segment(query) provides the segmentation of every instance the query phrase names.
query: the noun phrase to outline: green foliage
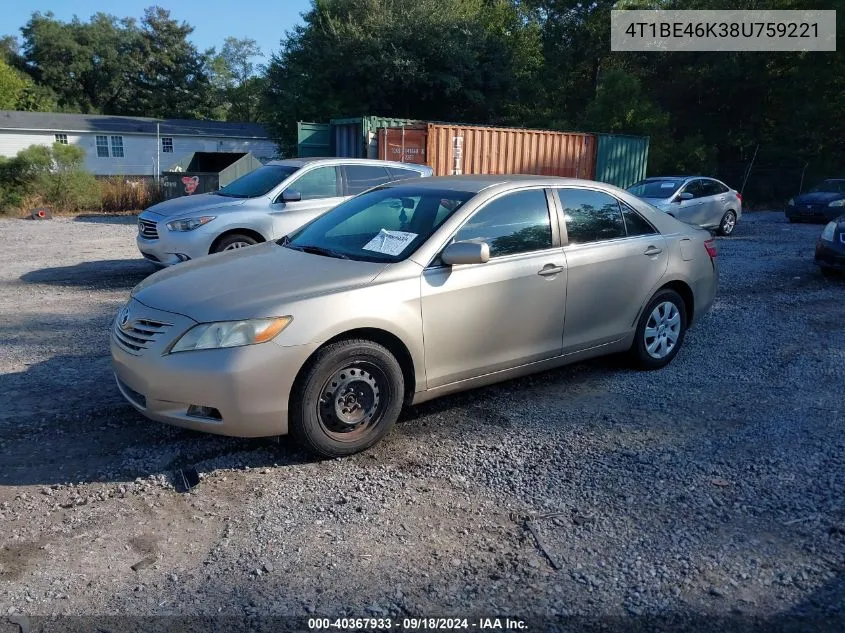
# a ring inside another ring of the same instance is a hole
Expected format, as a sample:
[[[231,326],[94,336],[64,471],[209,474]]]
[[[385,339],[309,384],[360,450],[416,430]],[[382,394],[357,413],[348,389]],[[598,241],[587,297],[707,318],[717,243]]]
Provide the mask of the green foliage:
[[[14,110],[26,85],[26,79],[0,59],[0,110]]]
[[[212,54],[210,63],[212,84],[217,93],[220,112],[217,118],[224,118],[230,121],[257,121],[260,114],[260,100],[263,89],[263,79],[255,75],[257,68],[251,59],[262,55],[261,51],[254,39],[227,37],[219,54]]]
[[[99,208],[100,190],[94,176],[83,169],[84,150],[78,146],[55,143],[52,147],[33,145],[19,152],[14,158],[0,161],[0,210],[29,207],[39,203],[47,204],[56,211],[72,211]]]
[[[440,120],[499,123],[522,123],[527,109],[540,97],[537,76],[543,62],[539,29],[515,3],[502,0],[316,0],[311,10],[302,16],[305,23],[284,36],[281,52],[272,56],[267,72],[264,106],[265,120],[288,148],[295,142],[296,120],[325,120],[332,117],[366,114]]]

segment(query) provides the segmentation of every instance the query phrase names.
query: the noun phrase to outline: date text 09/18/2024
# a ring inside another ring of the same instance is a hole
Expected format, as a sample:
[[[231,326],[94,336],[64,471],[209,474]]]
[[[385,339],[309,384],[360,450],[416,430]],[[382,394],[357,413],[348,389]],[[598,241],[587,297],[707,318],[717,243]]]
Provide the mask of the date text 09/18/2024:
[[[309,618],[307,623],[308,629],[312,631],[329,630],[371,630],[375,631],[396,629],[425,631],[430,630],[527,630],[527,624],[524,620],[512,618],[423,618],[406,618],[400,619],[368,617],[370,618]]]

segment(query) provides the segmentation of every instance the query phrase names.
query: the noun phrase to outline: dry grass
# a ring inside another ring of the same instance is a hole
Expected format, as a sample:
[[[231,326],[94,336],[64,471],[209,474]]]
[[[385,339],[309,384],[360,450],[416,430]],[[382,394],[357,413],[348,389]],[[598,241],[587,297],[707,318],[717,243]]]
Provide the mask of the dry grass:
[[[147,179],[130,179],[122,177],[112,177],[98,180],[101,189],[100,204],[100,211],[110,213],[141,210],[163,200],[162,190],[156,183]]]

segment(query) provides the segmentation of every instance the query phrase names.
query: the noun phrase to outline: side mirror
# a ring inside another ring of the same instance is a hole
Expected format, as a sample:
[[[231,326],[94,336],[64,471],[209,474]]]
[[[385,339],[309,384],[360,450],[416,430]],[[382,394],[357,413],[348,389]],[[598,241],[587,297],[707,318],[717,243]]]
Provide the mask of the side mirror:
[[[293,190],[285,190],[281,196],[281,202],[296,202],[301,201],[301,193],[297,191]]]
[[[693,199],[693,194],[688,192],[684,192],[684,193],[679,194],[677,198],[676,199],[677,202],[681,202],[687,200]]]
[[[459,265],[485,263],[489,260],[490,254],[489,245],[484,242],[475,242],[463,241],[461,242],[455,242],[447,246],[441,254],[441,261],[448,266]]]

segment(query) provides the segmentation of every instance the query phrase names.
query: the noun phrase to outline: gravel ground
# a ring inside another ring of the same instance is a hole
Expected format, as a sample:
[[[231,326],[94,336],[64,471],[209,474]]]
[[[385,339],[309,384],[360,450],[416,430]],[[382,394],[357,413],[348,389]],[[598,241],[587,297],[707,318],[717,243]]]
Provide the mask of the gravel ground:
[[[410,409],[387,439],[366,454],[336,461],[313,461],[286,440],[241,440],[201,435],[147,421],[121,402],[109,370],[107,325],[131,287],[153,271],[135,252],[133,218],[81,218],[46,221],[0,220],[0,620],[18,615],[149,615],[226,616],[246,630],[274,630],[266,615],[520,617],[542,627],[672,628],[842,631],[845,627],[845,445],[841,380],[845,355],[845,280],[824,280],[811,262],[819,226],[788,225],[780,213],[747,213],[732,238],[720,240],[721,288],[712,312],[691,330],[675,362],[659,372],[637,372],[610,357],[443,399]],[[174,470],[194,465],[203,479],[189,495],[174,490]],[[127,623],[88,630],[130,630]]]

